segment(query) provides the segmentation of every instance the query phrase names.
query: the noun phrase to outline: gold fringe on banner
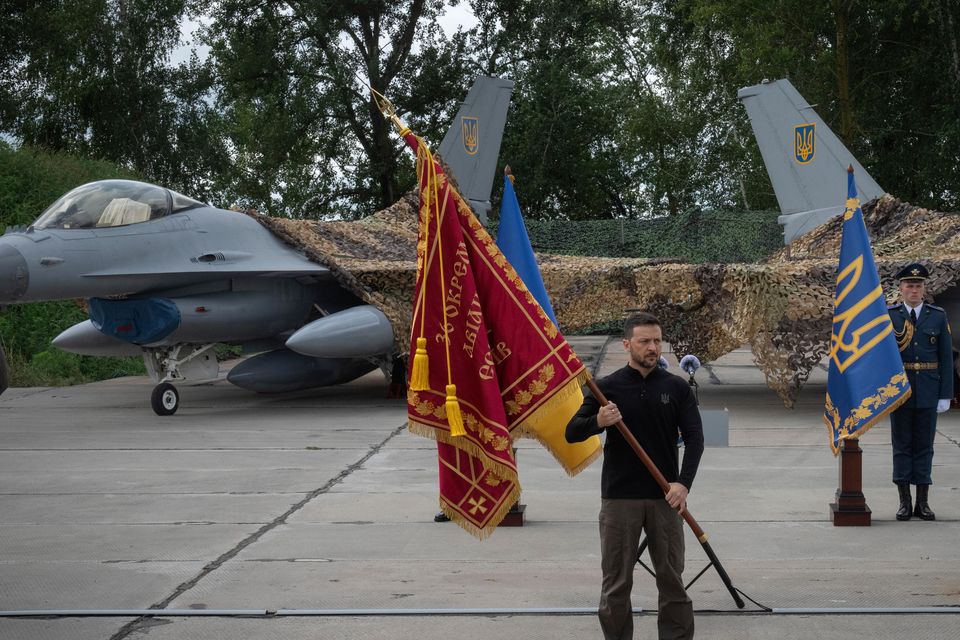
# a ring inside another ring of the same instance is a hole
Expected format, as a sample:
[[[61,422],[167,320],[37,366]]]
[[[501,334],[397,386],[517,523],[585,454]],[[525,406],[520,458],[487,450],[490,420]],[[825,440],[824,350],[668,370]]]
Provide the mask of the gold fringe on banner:
[[[479,540],[484,540],[492,535],[496,530],[496,526],[489,526],[484,529],[478,527],[449,505],[441,496],[439,500],[439,507],[447,517]],[[490,521],[500,523],[504,519],[515,503],[519,501],[521,493],[519,485],[515,484],[501,504],[493,513]]]

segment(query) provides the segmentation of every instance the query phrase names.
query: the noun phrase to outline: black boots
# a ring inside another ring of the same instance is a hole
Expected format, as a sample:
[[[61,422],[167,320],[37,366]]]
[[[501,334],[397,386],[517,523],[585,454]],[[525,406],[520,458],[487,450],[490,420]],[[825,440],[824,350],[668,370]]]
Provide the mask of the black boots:
[[[896,514],[896,519],[900,521],[910,520],[912,512],[912,503],[909,483],[897,483],[900,499],[900,507]],[[919,485],[918,487],[918,506],[919,504]]]
[[[915,506],[911,506],[911,495],[909,483],[905,483],[897,482],[900,500],[900,506],[896,514],[897,521],[905,521],[909,520],[914,516],[926,521],[931,521],[936,519],[935,513],[930,510],[928,503],[929,485],[916,485],[917,493]]]
[[[936,519],[935,513],[930,510],[928,503],[928,497],[929,485],[917,485],[917,494],[916,503],[913,515],[927,521],[931,521]],[[907,504],[909,509],[909,489],[907,495],[908,500]],[[903,494],[901,490],[901,503]],[[897,518],[900,518],[898,510]],[[909,517],[903,519],[908,519]]]

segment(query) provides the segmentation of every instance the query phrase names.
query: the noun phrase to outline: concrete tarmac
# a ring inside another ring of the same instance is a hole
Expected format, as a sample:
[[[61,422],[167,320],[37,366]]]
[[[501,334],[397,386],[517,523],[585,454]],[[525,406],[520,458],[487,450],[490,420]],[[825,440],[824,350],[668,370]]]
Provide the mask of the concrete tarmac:
[[[601,638],[595,615],[600,581],[598,527],[600,462],[570,479],[535,441],[518,442],[526,526],[501,529],[481,543],[451,523],[433,523],[437,502],[435,445],[406,432],[404,402],[386,399],[386,384],[378,372],[350,384],[307,393],[275,396],[253,395],[223,382],[181,389],[182,407],[173,417],[156,417],[149,406],[150,380],[136,377],[66,388],[12,388],[0,397],[0,612],[42,611],[43,617],[0,617],[0,640],[52,639],[323,638]],[[737,588],[774,614],[750,602],[740,611],[712,568],[691,586],[699,638],[955,638],[960,636],[960,615],[953,613],[891,613],[896,608],[947,610],[960,605],[960,410],[939,416],[931,503],[937,522],[897,522],[888,423],[882,422],[863,437],[864,491],[874,516],[871,527],[833,527],[828,516],[839,476],[821,419],[826,373],[816,369],[794,409],[785,409],[753,364],[749,351],[739,349],[697,373],[702,409],[729,409],[729,446],[707,448],[688,504]],[[635,586],[636,638],[656,638],[654,580],[638,567]],[[626,363],[620,342],[580,336],[570,341],[605,374]],[[139,617],[131,612],[149,607],[202,613],[223,610],[287,612],[293,615]],[[700,545],[688,532],[686,578],[692,579],[707,563]],[[62,610],[102,611],[88,617],[51,615]]]

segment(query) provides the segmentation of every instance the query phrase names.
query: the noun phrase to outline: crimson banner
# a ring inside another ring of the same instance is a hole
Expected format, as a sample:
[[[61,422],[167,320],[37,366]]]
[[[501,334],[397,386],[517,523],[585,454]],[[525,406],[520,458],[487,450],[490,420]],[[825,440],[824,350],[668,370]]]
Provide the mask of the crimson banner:
[[[582,363],[529,291],[467,204],[454,189],[425,144],[405,130],[405,140],[416,151],[420,198],[417,258],[418,270],[410,351],[411,374],[408,409],[410,431],[438,441],[441,509],[464,529],[481,538],[489,535],[519,497],[520,489],[512,446],[513,437],[526,436],[540,440],[572,476],[600,456],[600,440],[595,437],[583,443],[567,444],[563,436],[564,426],[582,402],[581,386],[589,376]]]

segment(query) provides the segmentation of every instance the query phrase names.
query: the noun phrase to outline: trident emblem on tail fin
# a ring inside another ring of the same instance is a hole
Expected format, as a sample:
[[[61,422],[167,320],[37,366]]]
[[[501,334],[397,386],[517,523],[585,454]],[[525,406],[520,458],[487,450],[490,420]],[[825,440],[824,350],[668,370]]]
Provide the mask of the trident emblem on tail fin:
[[[801,164],[806,164],[812,161],[815,155],[815,123],[809,123],[795,126],[794,139],[794,149],[796,161]]]

